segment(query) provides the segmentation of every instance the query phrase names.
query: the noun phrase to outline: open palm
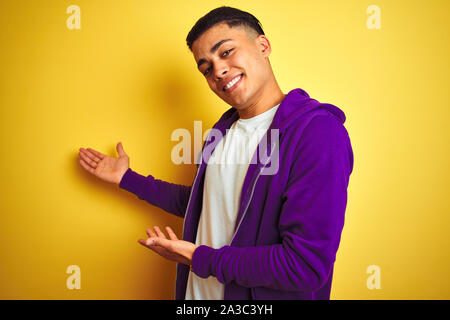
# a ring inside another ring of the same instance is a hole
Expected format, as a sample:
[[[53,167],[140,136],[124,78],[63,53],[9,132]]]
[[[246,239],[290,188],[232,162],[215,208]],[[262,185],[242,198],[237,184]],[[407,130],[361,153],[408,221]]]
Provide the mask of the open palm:
[[[118,153],[118,157],[111,157],[90,148],[79,148],[79,162],[84,169],[102,180],[113,183],[119,184],[124,174],[129,167],[129,156],[124,152],[122,144],[119,142],[116,147]]]

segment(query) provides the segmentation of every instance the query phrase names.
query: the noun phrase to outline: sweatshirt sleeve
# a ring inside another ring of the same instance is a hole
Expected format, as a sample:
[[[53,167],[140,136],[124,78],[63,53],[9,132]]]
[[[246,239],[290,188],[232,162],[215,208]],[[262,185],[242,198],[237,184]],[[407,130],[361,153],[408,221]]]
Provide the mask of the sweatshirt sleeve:
[[[144,200],[151,204],[177,216],[184,218],[191,190],[191,186],[187,186],[171,183],[157,179],[155,179],[151,174],[146,177],[135,172],[129,167],[118,186],[136,195],[139,199]]]
[[[349,179],[353,166],[353,155],[348,135],[344,126],[334,117],[321,115],[314,118],[304,130],[301,139],[294,152],[294,159],[283,198],[278,227],[282,239],[281,243],[271,245],[248,247],[237,247],[227,246],[217,249],[202,245],[197,248],[193,256],[193,271],[202,278],[214,276],[222,283],[227,284],[233,282],[246,287],[268,287],[273,289],[289,291],[316,291],[325,284],[332,270],[342,231],[347,200],[347,190]]]

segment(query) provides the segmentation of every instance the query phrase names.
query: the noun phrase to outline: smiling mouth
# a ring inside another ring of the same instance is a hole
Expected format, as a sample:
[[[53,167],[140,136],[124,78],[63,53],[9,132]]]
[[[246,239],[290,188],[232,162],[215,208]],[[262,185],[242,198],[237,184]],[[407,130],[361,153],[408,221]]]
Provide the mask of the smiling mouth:
[[[243,74],[241,74],[237,76],[221,89],[225,92],[226,92],[235,87],[235,85],[239,82],[240,82],[243,77]]]

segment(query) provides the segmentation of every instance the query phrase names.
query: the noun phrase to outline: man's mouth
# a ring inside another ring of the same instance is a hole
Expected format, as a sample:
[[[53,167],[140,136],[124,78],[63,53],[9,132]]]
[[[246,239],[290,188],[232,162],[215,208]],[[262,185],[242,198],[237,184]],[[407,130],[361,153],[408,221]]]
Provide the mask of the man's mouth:
[[[228,92],[232,91],[241,80],[243,76],[243,74],[241,74],[235,77],[225,85],[222,89],[224,92]]]

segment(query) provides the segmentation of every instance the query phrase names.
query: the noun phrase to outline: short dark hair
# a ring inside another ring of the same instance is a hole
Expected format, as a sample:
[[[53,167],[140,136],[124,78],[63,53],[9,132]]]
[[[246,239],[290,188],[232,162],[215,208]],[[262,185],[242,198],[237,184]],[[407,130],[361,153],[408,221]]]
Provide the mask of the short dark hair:
[[[234,26],[241,26],[248,27],[256,31],[258,35],[264,34],[260,21],[250,13],[234,8],[226,6],[222,6],[212,10],[198,20],[187,35],[186,42],[190,50],[192,51],[193,42],[199,38],[202,34],[215,25],[222,22],[226,23],[230,28]]]

